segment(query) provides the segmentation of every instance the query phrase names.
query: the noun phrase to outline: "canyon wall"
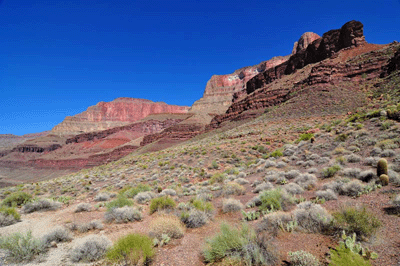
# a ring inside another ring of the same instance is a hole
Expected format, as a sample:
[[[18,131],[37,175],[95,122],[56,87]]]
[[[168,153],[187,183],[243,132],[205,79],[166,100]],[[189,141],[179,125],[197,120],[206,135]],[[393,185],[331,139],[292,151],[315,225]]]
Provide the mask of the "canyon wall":
[[[149,100],[128,98],[118,98],[110,102],[102,102],[90,107],[85,111],[74,116],[67,116],[64,121],[52,129],[52,134],[72,135],[89,132],[104,130],[133,123],[151,114],[170,113],[186,113],[190,108],[185,106],[169,105],[163,102],[158,102],[156,103]]]

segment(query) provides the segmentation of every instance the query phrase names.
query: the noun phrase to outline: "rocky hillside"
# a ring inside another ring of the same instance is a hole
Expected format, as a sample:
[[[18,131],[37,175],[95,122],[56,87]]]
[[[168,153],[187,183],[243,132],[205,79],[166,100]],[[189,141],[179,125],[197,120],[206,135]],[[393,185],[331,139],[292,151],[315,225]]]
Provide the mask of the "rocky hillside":
[[[64,121],[53,128],[51,132],[54,134],[70,135],[94,131],[104,130],[115,127],[129,124],[144,118],[151,114],[170,113],[186,113],[190,107],[171,105],[161,102],[156,103],[149,100],[128,98],[119,98],[109,102],[102,102],[90,107],[85,111],[72,117],[70,116],[66,117]]]

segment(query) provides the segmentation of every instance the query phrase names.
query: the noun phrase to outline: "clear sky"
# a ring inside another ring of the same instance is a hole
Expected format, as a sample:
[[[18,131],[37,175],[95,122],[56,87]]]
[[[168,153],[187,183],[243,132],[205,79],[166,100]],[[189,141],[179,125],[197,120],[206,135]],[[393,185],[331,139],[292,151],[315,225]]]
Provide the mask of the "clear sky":
[[[12,0],[0,0],[0,134],[10,133],[19,135],[49,130],[63,120],[65,116],[77,114],[100,101],[110,101],[119,97],[145,98],[154,101],[163,101],[169,104],[190,105],[202,96],[207,81],[213,74],[228,74],[241,67],[257,64],[274,56],[290,54],[294,43],[305,31],[312,31],[320,35],[329,30],[339,28],[348,21],[355,19],[363,22],[366,41],[373,43],[389,43],[395,40],[400,41],[400,0],[362,1],[341,0],[329,1],[228,0]]]

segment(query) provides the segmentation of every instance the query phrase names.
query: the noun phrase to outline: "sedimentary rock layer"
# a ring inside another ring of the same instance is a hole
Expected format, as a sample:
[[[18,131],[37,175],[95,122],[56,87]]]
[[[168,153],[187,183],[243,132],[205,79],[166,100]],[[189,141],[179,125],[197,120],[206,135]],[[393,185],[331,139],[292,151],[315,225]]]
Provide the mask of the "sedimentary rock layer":
[[[149,100],[128,98],[119,98],[109,102],[102,102],[90,107],[85,111],[74,116],[66,117],[64,121],[52,129],[52,133],[57,134],[71,135],[95,131],[104,130],[114,127],[121,126],[135,122],[151,114],[170,113],[187,113],[190,107],[183,106],[171,105],[161,102],[156,103]]]

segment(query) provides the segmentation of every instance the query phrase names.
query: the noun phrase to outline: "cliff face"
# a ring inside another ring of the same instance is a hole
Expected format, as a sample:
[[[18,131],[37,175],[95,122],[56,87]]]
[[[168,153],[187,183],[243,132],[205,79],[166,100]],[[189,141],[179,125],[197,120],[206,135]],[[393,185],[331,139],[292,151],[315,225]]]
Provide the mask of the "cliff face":
[[[225,75],[215,75],[208,81],[202,98],[194,103],[190,110],[191,113],[201,113],[201,112],[214,115],[224,113],[232,103],[234,101],[238,99],[245,94],[245,86],[247,81],[259,73],[264,71],[269,68],[276,66],[288,60],[289,56],[278,56],[254,66],[246,67],[236,70],[234,73]]]
[[[292,55],[297,53],[304,49],[306,49],[311,43],[320,38],[321,37],[317,34],[312,32],[307,32],[303,34],[298,41],[294,43],[294,46],[292,51]]]
[[[88,132],[103,130],[132,123],[152,114],[169,113],[186,113],[189,109],[189,107],[183,106],[171,105],[161,102],[156,103],[149,100],[126,98],[119,98],[110,102],[102,102],[90,107],[86,111],[71,117],[66,117],[64,121],[52,129],[52,134],[59,134],[70,135]]]

